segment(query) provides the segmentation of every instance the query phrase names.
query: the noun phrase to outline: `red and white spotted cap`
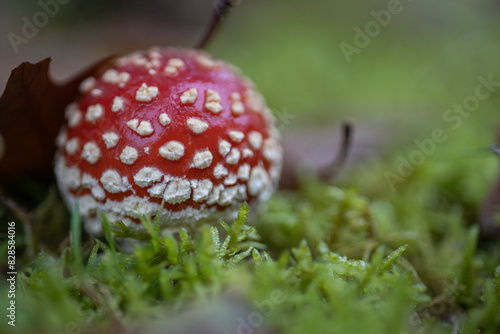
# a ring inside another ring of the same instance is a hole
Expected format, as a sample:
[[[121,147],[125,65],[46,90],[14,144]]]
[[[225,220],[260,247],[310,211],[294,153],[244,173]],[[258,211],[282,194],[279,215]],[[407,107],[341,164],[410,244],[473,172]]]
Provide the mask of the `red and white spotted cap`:
[[[214,219],[230,219],[235,217],[242,202],[257,202],[267,199],[278,184],[282,162],[282,150],[272,116],[253,84],[231,65],[211,59],[206,53],[197,50],[166,48],[154,48],[144,52],[137,52],[113,61],[82,82],[80,97],[66,108],[67,123],[61,131],[57,141],[59,149],[56,155],[55,172],[59,187],[69,207],[73,208],[77,196],[81,214],[90,233],[100,234],[101,228],[98,212],[103,211],[111,221],[121,220],[129,226],[140,228],[138,216],[155,216],[162,202],[164,207],[159,220],[162,228],[176,227]]]

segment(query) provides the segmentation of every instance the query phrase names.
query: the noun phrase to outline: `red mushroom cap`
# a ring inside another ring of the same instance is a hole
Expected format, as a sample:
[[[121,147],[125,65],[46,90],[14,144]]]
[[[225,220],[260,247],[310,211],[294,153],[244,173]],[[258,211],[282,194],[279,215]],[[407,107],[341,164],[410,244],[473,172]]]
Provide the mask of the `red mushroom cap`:
[[[163,200],[164,207],[160,215],[160,225],[165,228],[214,219],[233,218],[242,202],[258,202],[268,198],[278,183],[282,165],[282,151],[271,113],[251,82],[232,66],[212,59],[205,53],[197,50],[155,48],[148,51],[133,53],[104,66],[81,84],[81,96],[66,108],[67,123],[59,137],[55,171],[59,187],[69,207],[72,208],[77,197],[82,217],[90,233],[101,233],[98,211],[103,211],[111,221],[121,220],[131,227],[140,226],[138,218],[142,216],[155,216]]]

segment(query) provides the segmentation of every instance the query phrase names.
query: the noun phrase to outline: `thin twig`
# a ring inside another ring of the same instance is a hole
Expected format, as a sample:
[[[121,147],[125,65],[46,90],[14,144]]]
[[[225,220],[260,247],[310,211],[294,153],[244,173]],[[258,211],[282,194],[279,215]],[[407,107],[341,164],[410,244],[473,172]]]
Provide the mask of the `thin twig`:
[[[241,0],[219,0],[214,3],[214,11],[211,18],[208,28],[205,33],[199,41],[195,44],[195,48],[200,49],[204,48],[208,43],[223,19],[229,12],[231,8],[235,7],[241,3]]]
[[[21,206],[12,199],[6,196],[0,194],[0,203],[12,211],[17,218],[24,222],[29,223],[31,222],[31,215]]]
[[[101,295],[102,293],[107,294],[111,297],[110,291],[97,291],[93,284],[92,284],[85,278],[81,283],[79,288],[80,292],[84,293],[97,307],[103,308],[107,315],[112,320],[114,325],[123,333],[125,326],[114,308],[112,307],[110,302],[108,301]]]
[[[354,129],[352,124],[348,122],[344,122],[342,125],[342,140],[340,150],[335,158],[332,163],[327,166],[321,170],[319,174],[322,179],[329,179],[337,175],[344,166],[350,149],[352,145],[352,141],[353,133]]]

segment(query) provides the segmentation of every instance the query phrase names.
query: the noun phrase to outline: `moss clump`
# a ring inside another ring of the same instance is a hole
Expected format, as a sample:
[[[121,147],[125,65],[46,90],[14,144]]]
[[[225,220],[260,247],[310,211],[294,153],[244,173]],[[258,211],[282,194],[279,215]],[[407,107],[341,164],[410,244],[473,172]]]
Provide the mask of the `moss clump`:
[[[460,328],[463,333],[474,333],[477,328],[483,333],[496,333],[500,326],[500,270],[498,249],[478,248],[478,231],[475,225],[468,226],[459,212],[429,212],[421,202],[412,208],[429,222],[413,226],[395,223],[400,218],[397,206],[376,196],[370,201],[355,190],[328,186],[313,178],[303,182],[300,191],[278,194],[268,204],[267,212],[252,226],[247,226],[248,206],[242,206],[238,218],[230,226],[221,221],[220,226],[204,226],[196,232],[160,233],[157,221],[142,219],[148,233],[128,251],[122,250],[114,235],[133,237],[124,225],[110,223],[102,216],[105,238],[93,239],[82,245],[78,244],[80,227],[78,212],[74,212],[71,221],[72,243],[58,256],[41,253],[34,259],[26,258],[18,278],[17,311],[17,328],[24,331],[65,331],[69,327],[84,331],[140,330],[146,332],[161,328],[170,332],[206,332],[207,328],[226,333],[276,331],[282,333],[420,333],[447,333],[453,328]],[[450,225],[448,233],[430,227],[431,222],[445,219]],[[403,202],[411,199],[415,192],[402,192]]]

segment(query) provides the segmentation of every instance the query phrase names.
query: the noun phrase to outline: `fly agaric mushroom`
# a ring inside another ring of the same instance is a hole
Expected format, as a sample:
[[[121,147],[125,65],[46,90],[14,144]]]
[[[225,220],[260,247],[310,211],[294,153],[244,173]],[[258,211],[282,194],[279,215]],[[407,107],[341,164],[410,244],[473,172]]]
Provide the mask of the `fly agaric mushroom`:
[[[81,214],[88,232],[98,234],[102,231],[98,211],[104,212],[111,221],[121,220],[128,226],[140,229],[139,216],[155,216],[163,202],[164,206],[158,218],[163,229],[215,219],[230,219],[235,217],[242,202],[256,203],[267,199],[278,184],[282,161],[282,150],[271,113],[252,83],[229,64],[211,59],[206,53],[197,50],[152,48],[148,51],[130,54],[105,65],[80,84],[81,95],[66,110],[67,123],[60,132],[56,157],[55,172],[59,188],[70,209],[78,199]]]

